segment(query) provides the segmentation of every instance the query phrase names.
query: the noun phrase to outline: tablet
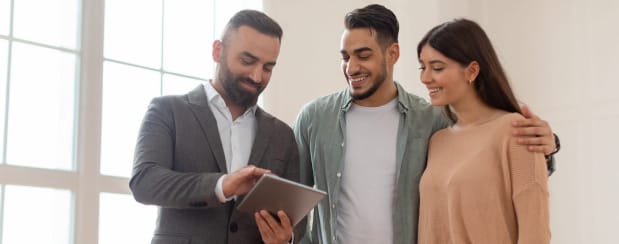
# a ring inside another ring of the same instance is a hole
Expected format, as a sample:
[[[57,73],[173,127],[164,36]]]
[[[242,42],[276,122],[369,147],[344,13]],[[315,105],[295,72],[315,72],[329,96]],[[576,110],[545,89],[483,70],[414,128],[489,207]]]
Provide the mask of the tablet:
[[[325,192],[301,184],[272,174],[264,174],[256,183],[252,189],[245,196],[237,208],[238,210],[250,213],[254,213],[260,210],[266,210],[276,216],[277,211],[282,210],[286,213],[291,221],[292,227],[300,222],[318,202],[326,196]]]

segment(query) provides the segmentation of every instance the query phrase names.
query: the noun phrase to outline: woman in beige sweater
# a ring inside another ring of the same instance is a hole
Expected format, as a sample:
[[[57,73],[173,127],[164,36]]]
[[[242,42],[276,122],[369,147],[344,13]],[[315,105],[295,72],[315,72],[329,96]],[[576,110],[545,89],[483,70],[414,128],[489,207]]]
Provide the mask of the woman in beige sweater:
[[[420,184],[421,198],[419,228],[419,244],[449,244],[472,243],[476,244],[523,243],[549,243],[550,239],[547,174],[544,156],[540,153],[529,152],[525,146],[519,145],[511,134],[511,122],[522,118],[520,108],[514,96],[502,67],[489,39],[479,25],[472,21],[464,19],[458,19],[437,26],[429,31],[419,44],[417,49],[421,70],[421,81],[428,89],[432,105],[443,106],[453,125],[434,134],[429,145],[428,164]]]

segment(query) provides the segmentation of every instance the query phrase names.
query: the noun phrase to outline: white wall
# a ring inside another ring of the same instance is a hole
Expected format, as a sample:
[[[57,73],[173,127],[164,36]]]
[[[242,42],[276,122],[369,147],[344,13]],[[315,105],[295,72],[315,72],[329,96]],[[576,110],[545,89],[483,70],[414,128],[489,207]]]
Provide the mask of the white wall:
[[[415,48],[418,41],[429,28],[451,18],[466,17],[478,21],[490,36],[508,73],[517,96],[537,113],[550,122],[556,133],[560,135],[563,147],[558,157],[558,171],[550,178],[553,243],[570,244],[591,243],[610,244],[619,243],[619,190],[619,163],[612,151],[617,150],[619,134],[619,86],[615,73],[619,66],[619,2],[611,0],[543,0],[506,1],[480,0],[447,0],[429,1],[394,0],[378,2],[392,9],[400,19],[400,33],[401,57],[396,67],[395,78],[411,92],[427,97],[425,89],[419,83]],[[264,96],[265,108],[291,125],[302,105],[317,97],[341,90],[346,86],[340,70],[339,49],[340,34],[343,28],[343,16],[350,10],[367,5],[372,1],[336,0],[314,0],[310,1],[292,0],[266,0],[264,5],[267,12],[282,24],[284,31],[282,50],[271,82]]]
[[[617,232],[619,228],[619,167],[617,158],[612,152],[619,144],[614,139],[619,138],[619,101],[617,77],[612,74],[619,66],[619,28],[614,24],[619,23],[619,2],[613,1],[528,1],[499,3],[491,1],[482,1],[486,30],[492,35],[509,73],[517,94],[540,114],[547,118],[561,137],[564,145],[562,152],[558,156],[559,170],[551,179],[553,243],[619,243]],[[522,18],[525,13],[531,17]]]

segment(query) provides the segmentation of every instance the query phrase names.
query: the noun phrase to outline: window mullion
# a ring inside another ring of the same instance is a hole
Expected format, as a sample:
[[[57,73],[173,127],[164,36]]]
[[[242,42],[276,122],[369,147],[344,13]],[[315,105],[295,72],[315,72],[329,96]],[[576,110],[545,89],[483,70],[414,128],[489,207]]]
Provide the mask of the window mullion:
[[[75,243],[98,243],[99,207],[99,177],[102,98],[103,58],[104,16],[105,0],[83,0],[82,5],[81,49],[78,105],[77,142],[76,165],[79,176],[79,186],[75,194],[75,220],[74,231]]]
[[[2,160],[0,164],[5,164],[6,162],[7,137],[8,133],[8,122],[10,87],[11,62],[13,33],[14,0],[10,0],[10,13],[8,41],[7,62],[6,80],[5,101],[4,106],[5,104],[4,113],[4,128],[0,128],[0,129],[4,130],[4,136],[2,139],[2,155],[0,155],[0,160]],[[2,229],[0,229],[0,239],[1,237]],[[1,243],[2,238],[0,242]]]
[[[38,187],[51,188],[66,189],[74,191],[78,188],[77,175],[75,172],[59,170],[26,167],[10,165],[0,165],[0,179],[2,179],[1,184],[6,185],[17,185]]]

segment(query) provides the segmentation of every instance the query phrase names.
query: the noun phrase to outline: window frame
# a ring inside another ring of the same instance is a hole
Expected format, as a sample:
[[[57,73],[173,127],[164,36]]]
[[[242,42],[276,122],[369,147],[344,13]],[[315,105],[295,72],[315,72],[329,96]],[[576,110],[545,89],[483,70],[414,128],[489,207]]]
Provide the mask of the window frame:
[[[8,41],[7,82],[10,75],[12,44],[16,42],[48,48],[75,54],[77,59],[75,73],[75,84],[73,144],[73,170],[60,170],[28,167],[6,164],[6,134],[3,139],[4,152],[0,164],[0,243],[2,239],[2,231],[4,204],[5,185],[13,185],[65,189],[71,191],[73,200],[71,222],[72,230],[70,243],[99,243],[99,220],[100,198],[101,193],[131,194],[128,183],[129,178],[100,174],[103,89],[103,70],[104,62],[112,62],[160,72],[162,83],[164,74],[168,74],[192,79],[207,80],[200,78],[167,71],[162,68],[154,69],[131,64],[116,60],[104,58],[103,51],[104,44],[105,0],[80,0],[78,7],[82,12],[78,21],[78,36],[79,40],[75,50],[19,39],[13,37],[13,25],[14,15],[13,10],[16,0],[9,0],[11,8],[10,13],[10,23],[8,36],[0,35],[0,38]],[[7,108],[5,115],[7,121],[9,116]],[[7,125],[1,130],[7,130]],[[7,102],[9,93],[7,88]],[[219,0],[214,0],[215,5]]]

